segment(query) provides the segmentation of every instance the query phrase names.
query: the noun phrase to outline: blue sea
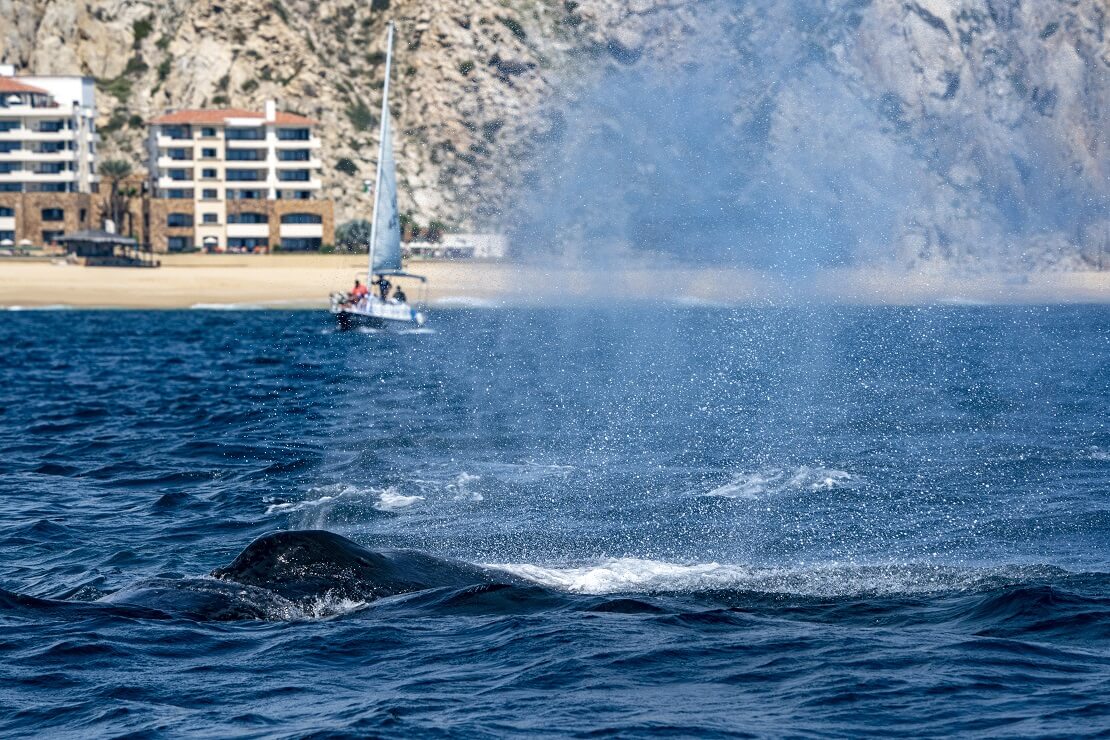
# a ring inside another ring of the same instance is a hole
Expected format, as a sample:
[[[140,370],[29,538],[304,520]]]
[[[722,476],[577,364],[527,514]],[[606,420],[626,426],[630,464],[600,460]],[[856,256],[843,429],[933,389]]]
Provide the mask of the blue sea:
[[[1110,308],[1091,306],[861,308],[812,306],[749,308],[631,304],[609,309],[434,309],[427,329],[405,333],[337,332],[323,313],[266,311],[5,312],[0,320],[0,736],[423,737],[590,736],[1107,736],[1110,720]]]

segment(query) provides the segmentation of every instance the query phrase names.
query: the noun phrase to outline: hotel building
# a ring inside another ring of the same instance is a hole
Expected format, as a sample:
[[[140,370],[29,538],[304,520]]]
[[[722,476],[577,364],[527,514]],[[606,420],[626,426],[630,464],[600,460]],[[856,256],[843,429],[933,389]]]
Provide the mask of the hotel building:
[[[97,190],[95,115],[95,89],[93,78],[74,76],[15,76],[12,65],[0,65],[0,244],[7,246],[22,244],[42,245],[51,243],[61,234],[95,226],[93,194]]]
[[[237,109],[173,111],[150,121],[149,147],[150,197],[144,216],[146,233],[155,252],[200,249],[211,251],[314,251],[334,241],[333,203],[319,198],[320,142],[314,131],[315,122],[303,116],[277,111],[274,101],[267,101],[264,113]]]

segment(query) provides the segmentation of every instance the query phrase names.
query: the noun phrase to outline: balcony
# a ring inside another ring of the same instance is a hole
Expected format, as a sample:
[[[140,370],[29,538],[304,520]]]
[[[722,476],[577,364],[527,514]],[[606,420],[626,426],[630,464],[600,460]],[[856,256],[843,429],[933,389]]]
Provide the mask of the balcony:
[[[192,138],[176,138],[168,136],[164,134],[159,134],[155,139],[156,146],[159,150],[184,147],[186,146],[191,147]]]
[[[289,191],[318,190],[322,188],[322,181],[314,178],[307,181],[271,181],[271,187],[278,190]]]
[[[321,160],[316,158],[309,158],[311,159],[295,161],[291,160],[287,161],[279,160],[272,164],[278,169],[284,170],[293,169],[300,169],[317,170],[322,169],[323,165]]]
[[[264,238],[269,236],[269,223],[262,223],[260,224],[228,224],[226,228],[228,238],[256,238],[260,237]]]
[[[280,229],[280,236],[283,238],[308,238],[317,237],[322,238],[323,234],[323,224],[281,224]]]
[[[29,129],[20,129],[18,138],[24,141],[76,141],[78,132],[73,130],[65,129],[58,131],[36,131]]]
[[[74,182],[77,178],[77,173],[72,171],[66,171],[55,173],[40,173],[27,170],[17,170],[17,171],[5,173],[0,173],[0,183],[22,182],[27,183],[65,183]]]
[[[195,184],[193,180],[181,180],[175,179],[165,176],[160,176],[155,184],[158,189],[194,189]]]
[[[319,149],[321,146],[321,140],[317,137],[313,135],[307,140],[281,140],[274,138],[270,140],[273,146],[278,149]]]
[[[180,160],[165,156],[159,156],[156,163],[158,168],[162,170],[171,169],[179,169],[183,167],[187,167],[191,168],[193,164],[193,160]]]

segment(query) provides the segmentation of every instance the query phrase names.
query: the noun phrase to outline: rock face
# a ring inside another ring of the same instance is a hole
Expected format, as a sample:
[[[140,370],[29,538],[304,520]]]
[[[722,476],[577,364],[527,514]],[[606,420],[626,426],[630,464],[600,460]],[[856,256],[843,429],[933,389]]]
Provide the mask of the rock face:
[[[778,264],[811,254],[832,262],[867,254],[907,262],[997,259],[1036,266],[1088,267],[1110,257],[1110,166],[1106,133],[1110,104],[1110,9],[1105,0],[822,0],[725,2],[681,0],[469,0],[344,2],[337,0],[90,0],[0,0],[0,60],[39,74],[86,73],[98,78],[103,155],[141,159],[142,121],[168,108],[229,105],[260,108],[266,98],[321,121],[325,150],[325,193],[336,199],[339,222],[370,212],[360,182],[373,173],[386,20],[399,24],[393,99],[403,208],[420,221],[515,230],[530,243],[605,237],[623,248],[668,248],[693,241],[707,254]]]

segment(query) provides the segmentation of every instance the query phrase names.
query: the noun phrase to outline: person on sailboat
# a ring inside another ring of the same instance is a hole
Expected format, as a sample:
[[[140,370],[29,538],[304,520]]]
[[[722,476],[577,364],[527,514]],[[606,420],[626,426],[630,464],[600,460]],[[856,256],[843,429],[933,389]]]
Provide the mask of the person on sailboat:
[[[400,285],[398,285],[395,290],[393,296],[394,300],[399,304],[403,304],[406,303],[407,297]]]
[[[368,288],[356,279],[354,283],[354,287],[349,296],[349,303],[357,303],[368,295]]]
[[[379,288],[381,300],[384,301],[388,298],[390,288],[392,287],[392,283],[383,275],[379,275],[375,285]]]

